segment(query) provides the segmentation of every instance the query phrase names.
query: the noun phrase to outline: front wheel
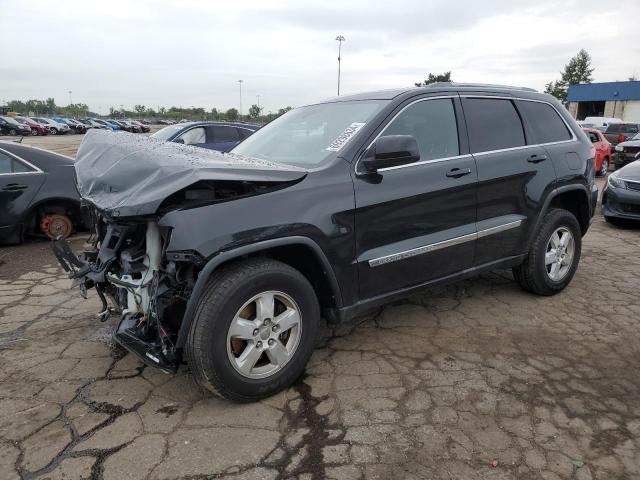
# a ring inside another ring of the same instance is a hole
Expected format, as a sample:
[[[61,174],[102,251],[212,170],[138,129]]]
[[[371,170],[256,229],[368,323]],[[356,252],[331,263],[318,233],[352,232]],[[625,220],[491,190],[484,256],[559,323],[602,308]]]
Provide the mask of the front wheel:
[[[58,129],[52,128],[51,127],[50,132],[53,135],[57,135],[58,131],[56,130]]]
[[[9,135],[11,136],[15,136],[16,134],[16,130],[14,129],[10,129],[9,131]]]
[[[577,220],[571,212],[563,209],[553,209],[545,215],[536,233],[525,261],[513,269],[514,276],[516,280],[524,290],[540,295],[553,295],[563,290],[571,281],[577,268],[581,253],[581,231]]]
[[[290,386],[300,377],[314,349],[320,315],[318,301],[312,286],[300,272],[283,263],[269,259],[250,259],[223,268],[212,276],[198,304],[186,345],[187,358],[197,383],[221,397],[240,402],[255,401],[269,396]]]

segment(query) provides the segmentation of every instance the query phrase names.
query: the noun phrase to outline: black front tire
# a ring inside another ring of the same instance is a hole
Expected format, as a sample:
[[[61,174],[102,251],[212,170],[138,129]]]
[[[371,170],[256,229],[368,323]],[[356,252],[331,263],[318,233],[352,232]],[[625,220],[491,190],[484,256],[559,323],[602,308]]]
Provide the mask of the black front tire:
[[[269,259],[249,259],[223,267],[212,275],[198,303],[186,344],[186,357],[196,381],[204,388],[219,396],[238,402],[252,402],[268,397],[292,385],[302,374],[315,346],[320,316],[318,300],[313,288],[307,279],[298,271],[284,263]],[[240,374],[231,363],[227,351],[227,335],[231,324],[237,312],[248,300],[262,292],[274,290],[282,292],[293,298],[299,308],[302,328],[300,341],[290,360],[280,370],[265,378],[249,378]]]
[[[526,258],[523,263],[513,269],[514,277],[523,290],[543,296],[555,295],[564,289],[571,281],[575,273],[580,260],[582,235],[579,223],[572,213],[563,209],[551,209],[544,217],[536,233]],[[552,234],[560,227],[565,227],[571,231],[575,244],[572,262],[569,270],[561,280],[557,281],[552,280],[547,272],[545,258],[547,246]]]

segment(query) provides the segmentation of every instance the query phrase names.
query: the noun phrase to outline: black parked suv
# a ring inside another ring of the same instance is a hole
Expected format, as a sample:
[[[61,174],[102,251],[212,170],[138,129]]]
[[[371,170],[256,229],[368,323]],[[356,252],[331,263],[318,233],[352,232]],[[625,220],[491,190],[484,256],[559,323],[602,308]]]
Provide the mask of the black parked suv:
[[[117,341],[151,365],[173,373],[186,358],[198,382],[216,394],[241,402],[266,397],[292,384],[303,371],[313,350],[320,317],[336,323],[428,286],[463,279],[491,269],[513,268],[515,279],[526,291],[551,296],[569,285],[579,263],[582,236],[587,232],[597,199],[592,144],[564,108],[553,98],[528,89],[444,83],[423,87],[346,96],[292,110],[256,132],[228,154],[123,134],[89,131],[77,155],[76,170],[79,190],[94,221],[95,243],[77,258],[62,241],[54,243],[54,252],[83,289],[95,287],[103,301],[102,319],[116,313],[121,319],[114,335]]]

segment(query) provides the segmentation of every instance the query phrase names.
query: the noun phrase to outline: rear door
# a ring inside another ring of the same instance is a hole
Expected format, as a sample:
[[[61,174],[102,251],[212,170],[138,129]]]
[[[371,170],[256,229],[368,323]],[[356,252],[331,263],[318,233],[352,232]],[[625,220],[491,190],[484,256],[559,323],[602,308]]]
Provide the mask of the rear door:
[[[424,98],[404,105],[377,135],[411,135],[416,138],[420,152],[420,161],[411,164],[381,169],[377,174],[361,174],[356,166],[354,179],[356,207],[356,245],[361,299],[370,298],[401,290],[452,274],[470,267],[473,261],[475,233],[477,172],[474,159],[468,153],[458,95],[445,98]]]
[[[544,147],[527,141],[524,125],[513,99],[505,98],[463,96],[462,101],[469,136],[470,150],[475,158],[478,170],[478,199],[477,222],[478,237],[474,265],[483,265],[523,253],[526,249],[528,234],[544,197],[544,192],[555,183],[556,176],[554,167]]]
[[[44,173],[35,167],[26,163],[0,148],[0,242],[18,242],[20,238],[22,223],[34,197],[44,181]]]

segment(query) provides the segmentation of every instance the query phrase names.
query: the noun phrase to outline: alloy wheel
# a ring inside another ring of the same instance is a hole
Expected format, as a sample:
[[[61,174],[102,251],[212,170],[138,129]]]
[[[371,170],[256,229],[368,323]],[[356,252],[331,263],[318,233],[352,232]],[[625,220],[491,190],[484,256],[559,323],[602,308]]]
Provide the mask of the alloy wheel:
[[[551,280],[557,282],[562,280],[567,274],[572,267],[575,250],[575,241],[572,233],[568,228],[561,226],[554,231],[547,244],[545,258],[545,265],[547,274]]]
[[[600,173],[601,176],[605,176],[606,175],[608,171],[609,163],[607,159],[603,159],[601,166]]]
[[[234,369],[244,377],[256,379],[272,376],[282,369],[293,357],[300,343],[302,328],[302,320],[300,310],[296,303],[289,295],[278,291],[266,291],[254,296],[243,305],[238,311],[230,324],[227,336],[227,352],[229,360]]]

